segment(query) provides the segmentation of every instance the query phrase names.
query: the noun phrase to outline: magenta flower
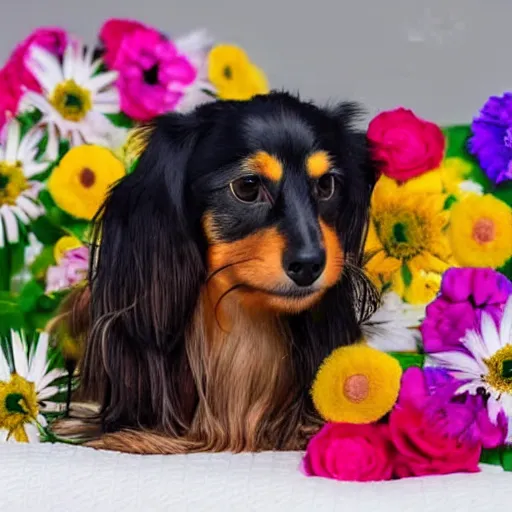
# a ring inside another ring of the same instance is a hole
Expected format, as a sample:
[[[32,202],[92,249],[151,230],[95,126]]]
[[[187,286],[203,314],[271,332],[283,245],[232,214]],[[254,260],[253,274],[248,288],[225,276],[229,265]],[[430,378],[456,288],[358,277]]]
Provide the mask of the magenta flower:
[[[48,268],[46,278],[46,293],[64,290],[69,288],[85,279],[87,274],[89,259],[89,252],[88,248],[83,246],[78,248],[69,250],[65,252],[62,258],[57,266],[52,266]]]
[[[138,121],[146,121],[164,113],[174,110],[182,98],[187,87],[195,81],[197,72],[195,68],[185,56],[179,53],[174,43],[155,30],[135,22],[124,20],[109,20],[102,29],[100,36],[105,47],[105,61],[109,67],[119,72],[117,84],[120,94],[122,111],[130,117]]]
[[[507,436],[508,428],[508,422],[504,412],[500,411],[494,424],[489,417],[484,397],[479,395],[471,395],[467,393],[455,395],[460,386],[460,382],[443,369],[435,368],[411,368],[404,373],[401,385],[399,404],[412,406],[421,411],[426,421],[436,427],[434,429],[443,435],[467,444],[480,444],[485,448],[493,448],[502,444]]]
[[[512,294],[512,283],[503,275],[493,269],[481,268],[451,268],[444,273],[439,296],[426,308],[426,316],[421,327],[424,348],[427,353],[443,352],[449,350],[465,350],[460,341],[468,329],[479,328],[482,312],[487,312],[495,321],[499,321],[508,297]]]

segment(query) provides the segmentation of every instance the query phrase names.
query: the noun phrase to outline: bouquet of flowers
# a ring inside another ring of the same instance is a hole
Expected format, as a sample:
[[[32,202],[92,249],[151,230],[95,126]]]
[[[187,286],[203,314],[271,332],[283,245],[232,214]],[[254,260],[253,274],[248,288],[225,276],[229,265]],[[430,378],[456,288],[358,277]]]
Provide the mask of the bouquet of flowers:
[[[512,472],[512,253],[512,194],[511,97],[508,93],[501,97],[491,97],[470,126],[439,127],[402,108],[378,114],[370,123],[368,135],[376,158],[383,168],[372,197],[371,222],[366,247],[366,271],[383,295],[381,307],[363,328],[367,344],[394,357],[402,367],[403,375],[381,356],[358,356],[356,351],[333,355],[325,361],[311,394],[320,412],[330,405],[326,426],[311,440],[304,461],[305,474],[345,480],[368,481],[479,470],[479,462],[497,464]]]
[[[39,28],[16,47],[0,74],[0,439],[14,441],[55,440],[47,426],[47,419],[63,410],[74,382],[73,371],[80,351],[74,340],[63,338],[58,347],[51,347],[45,329],[72,288],[84,280],[88,266],[88,229],[111,184],[131,171],[133,157],[127,144],[127,133],[131,127],[167,112],[185,112],[213,99],[245,99],[268,92],[267,78],[240,47],[216,42],[203,30],[175,39],[154,28],[133,20],[109,19],[101,27],[97,43],[87,46],[78,38],[59,28]]]

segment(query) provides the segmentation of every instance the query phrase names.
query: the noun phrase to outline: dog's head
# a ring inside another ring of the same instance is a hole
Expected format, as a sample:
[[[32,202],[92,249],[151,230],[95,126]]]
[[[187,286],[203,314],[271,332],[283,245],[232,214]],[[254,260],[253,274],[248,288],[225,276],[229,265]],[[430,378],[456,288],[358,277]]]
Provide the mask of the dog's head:
[[[221,102],[205,105],[189,115],[169,115],[142,129],[147,145],[135,176],[128,177],[120,187],[126,190],[130,181],[134,184],[130,194],[139,203],[124,197],[127,215],[143,215],[143,210],[162,208],[167,217],[159,238],[168,238],[176,248],[177,231],[181,232],[181,244],[196,245],[200,257],[166,262],[154,238],[144,237],[144,230],[151,230],[151,216],[138,218],[141,240],[147,239],[163,271],[172,272],[170,266],[178,264],[177,272],[200,274],[198,263],[209,274],[218,294],[233,293],[248,307],[268,308],[281,312],[297,312],[308,308],[340,280],[344,264],[355,264],[359,255],[364,229],[369,196],[374,177],[369,169],[364,136],[354,132],[352,124],[356,110],[352,104],[343,104],[331,110],[323,110],[286,94],[276,93],[246,102]],[[137,240],[133,240],[133,251],[139,250]],[[140,204],[145,195],[148,205]]]
[[[102,345],[95,350],[116,350],[108,362],[123,360],[123,373],[131,368],[142,376],[140,352],[151,346],[168,352],[184,350],[182,341],[204,285],[210,283],[217,293],[217,304],[229,293],[249,309],[269,309],[281,314],[296,316],[317,304],[343,281],[347,269],[358,267],[362,256],[370,197],[375,178],[364,134],[357,131],[353,124],[358,112],[356,106],[344,103],[330,109],[322,109],[284,93],[274,93],[241,102],[216,102],[204,105],[189,114],[169,114],[140,129],[132,139],[140,146],[140,157],[135,170],[114,187],[99,216],[96,245],[92,252],[93,267],[91,272],[93,339]],[[144,370],[153,375],[169,371],[153,367]],[[331,337],[342,336],[341,329],[336,326]],[[182,358],[174,356],[169,364],[181,364]],[[110,396],[113,406],[123,398]],[[128,351],[140,353],[129,361]],[[118,339],[120,343],[103,343],[107,339]],[[183,368],[173,372],[177,379]]]

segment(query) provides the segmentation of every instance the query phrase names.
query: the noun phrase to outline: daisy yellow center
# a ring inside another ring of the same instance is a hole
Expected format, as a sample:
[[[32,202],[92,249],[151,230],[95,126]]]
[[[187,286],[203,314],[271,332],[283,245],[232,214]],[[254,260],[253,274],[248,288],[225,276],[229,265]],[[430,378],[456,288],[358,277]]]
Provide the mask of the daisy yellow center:
[[[393,212],[384,212],[380,217],[376,226],[384,246],[389,255],[398,259],[409,259],[419,254],[425,249],[426,241],[425,239],[428,232],[422,224],[420,219],[412,211]]]
[[[27,180],[24,175],[21,163],[11,164],[4,162],[0,162],[0,206],[4,204],[14,205],[19,195],[29,187]]]
[[[490,242],[494,240],[496,236],[496,228],[494,223],[492,219],[488,218],[480,218],[474,223],[472,232],[472,236],[475,241],[480,244],[484,244]]]
[[[512,345],[508,344],[496,352],[492,357],[485,361],[489,371],[485,378],[487,384],[500,393],[512,393]]]
[[[92,100],[90,91],[80,86],[73,79],[69,79],[58,84],[55,88],[50,98],[50,102],[63,118],[70,121],[77,122],[81,121],[92,108]]]
[[[17,441],[24,442],[29,442],[23,427],[23,425],[32,421],[37,417],[39,410],[35,385],[17,374],[12,374],[9,382],[0,382],[0,428],[4,429],[14,436]]]

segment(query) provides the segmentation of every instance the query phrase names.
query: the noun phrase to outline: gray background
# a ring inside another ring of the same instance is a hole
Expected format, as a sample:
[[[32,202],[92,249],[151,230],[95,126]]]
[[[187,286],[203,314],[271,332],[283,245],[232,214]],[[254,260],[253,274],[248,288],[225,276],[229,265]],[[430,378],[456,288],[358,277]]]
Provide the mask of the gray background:
[[[512,0],[16,0],[1,0],[0,59],[5,60],[13,46],[38,25],[60,25],[92,42],[104,18],[111,16],[138,18],[176,36],[196,28],[207,28],[216,39],[241,44],[257,64],[264,68],[273,87],[300,91],[304,97],[321,101],[343,99],[351,99],[363,101],[370,113],[401,105],[415,109],[417,113],[440,123],[469,122],[489,94],[500,94],[512,86]]]

